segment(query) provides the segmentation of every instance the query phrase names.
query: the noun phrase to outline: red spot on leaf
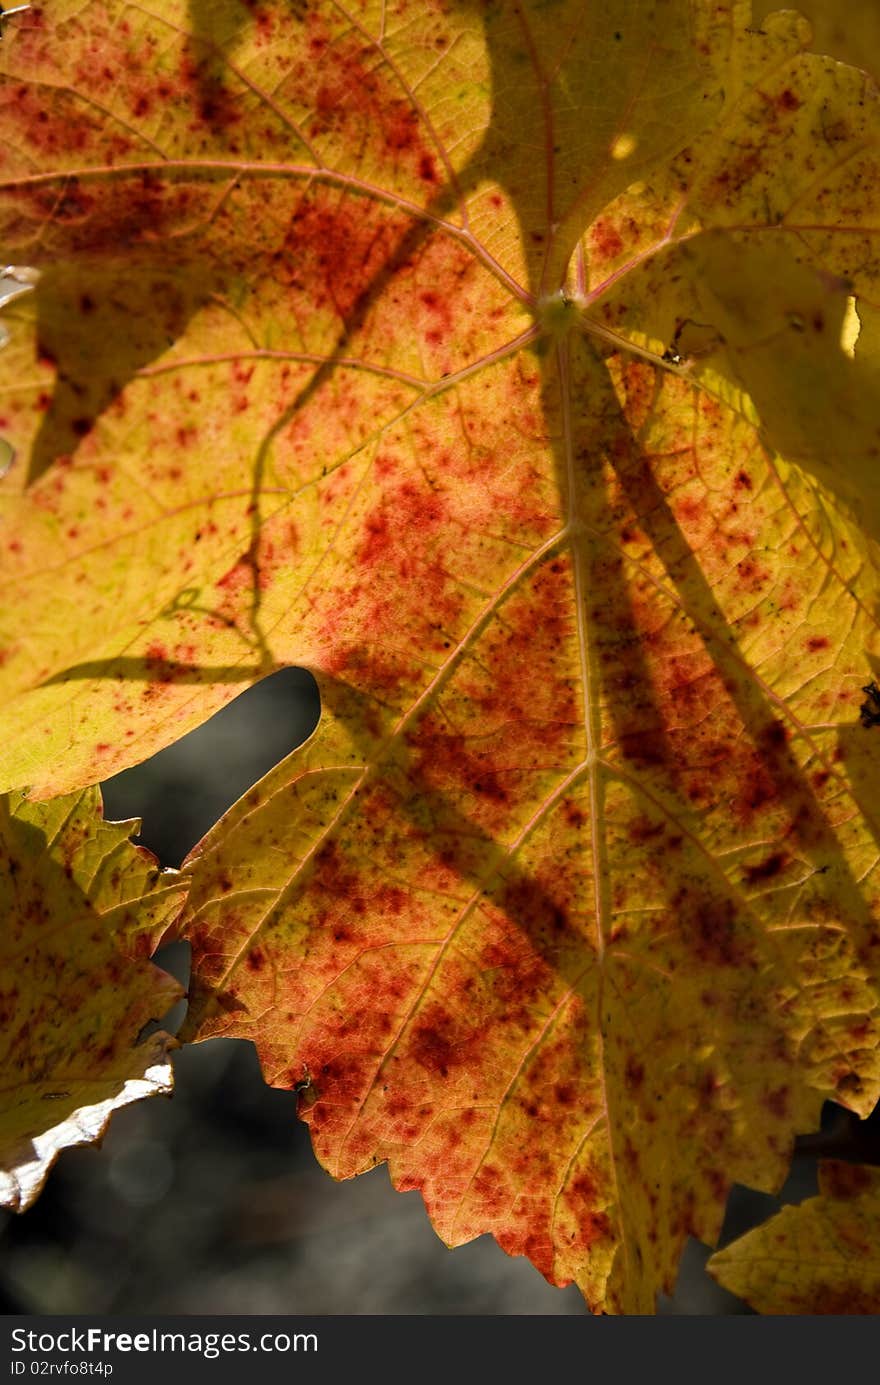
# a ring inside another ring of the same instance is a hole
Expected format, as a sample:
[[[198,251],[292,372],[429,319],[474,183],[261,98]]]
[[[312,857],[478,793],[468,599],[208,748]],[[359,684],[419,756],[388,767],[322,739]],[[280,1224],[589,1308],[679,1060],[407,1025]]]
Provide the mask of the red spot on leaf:
[[[744,879],[747,884],[751,885],[772,879],[781,873],[788,861],[788,856],[782,852],[774,852],[757,864],[747,867],[744,871]]]
[[[601,260],[611,260],[620,254],[623,248],[623,241],[620,235],[608,219],[604,218],[599,218],[592,227],[589,234],[591,246],[594,256]]]

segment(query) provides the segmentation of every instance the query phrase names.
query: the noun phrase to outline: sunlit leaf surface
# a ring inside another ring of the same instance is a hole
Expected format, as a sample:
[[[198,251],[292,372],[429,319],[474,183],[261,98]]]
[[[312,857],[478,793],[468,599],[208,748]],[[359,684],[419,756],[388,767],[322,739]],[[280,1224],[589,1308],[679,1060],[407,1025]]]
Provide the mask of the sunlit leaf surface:
[[[179,984],[148,961],[156,941],[179,906],[182,890],[176,874],[159,872],[151,854],[130,844],[131,823],[106,823],[101,816],[99,794],[92,790],[41,804],[28,804],[18,792],[0,799],[0,910],[4,922],[0,952],[0,1010],[3,1032],[0,1101],[0,1196],[4,1205],[20,1210],[32,1203],[60,1149],[98,1139],[113,1111],[141,1097],[171,1090],[168,1038],[155,1024],[181,994]]]
[[[487,1231],[559,1284],[576,1279],[592,1307],[645,1312],[672,1282],[685,1236],[716,1239],[730,1181],[778,1188],[797,1132],[814,1126],[826,1095],[866,1113],[877,1098],[877,823],[880,729],[861,711],[875,656],[878,397],[873,382],[879,183],[876,93],[865,74],[802,51],[807,28],[790,13],[751,30],[747,6],[696,0],[358,4],[54,3],[18,23],[2,47],[0,218],[11,258],[43,270],[36,294],[10,307],[0,428],[19,455],[4,484],[1,537],[10,597],[2,614],[5,782],[49,798],[144,759],[270,670],[294,662],[316,672],[325,712],[316,740],[251,791],[191,858],[184,930],[195,950],[189,1037],[226,1033],[255,1039],[269,1081],[297,1087],[320,1160],[341,1178],[386,1159],[397,1187],[420,1187],[437,1230],[452,1245]]]
[[[819,1196],[789,1207],[713,1256],[708,1267],[719,1282],[764,1314],[877,1314],[880,1310],[880,1169],[828,1160],[820,1166]]]

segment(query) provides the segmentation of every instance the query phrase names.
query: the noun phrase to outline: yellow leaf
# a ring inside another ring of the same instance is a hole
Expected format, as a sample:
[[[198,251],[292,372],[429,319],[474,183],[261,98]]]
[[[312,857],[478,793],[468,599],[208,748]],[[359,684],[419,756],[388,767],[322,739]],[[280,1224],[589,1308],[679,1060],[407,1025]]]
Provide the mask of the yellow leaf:
[[[150,952],[181,901],[182,887],[175,874],[156,870],[154,857],[128,842],[133,823],[104,823],[97,790],[42,804],[28,804],[19,793],[0,799],[0,909],[5,922],[2,944],[3,1089],[0,1101],[0,1194],[4,1205],[21,1211],[35,1199],[60,1149],[99,1139],[113,1111],[147,1095],[170,1092],[169,1036],[161,1031],[140,1035],[150,1020],[159,1020],[182,993],[177,982],[149,962]]]
[[[720,334],[720,349],[704,363],[726,372],[741,386],[755,409],[770,448],[813,473],[826,486],[835,491],[874,538],[880,538],[880,408],[880,359],[865,348],[854,350],[852,316],[858,321],[857,308],[844,283],[796,262],[784,245],[772,240],[749,245],[747,252],[717,232],[694,239],[683,253],[693,267],[702,313]]]
[[[866,69],[876,77],[880,72],[880,8],[869,0],[858,0],[854,3],[841,4],[839,0],[798,0],[791,7],[805,16],[810,24],[812,32],[810,47],[815,52],[828,55],[845,63]],[[754,0],[753,19],[755,23],[762,23],[782,6],[772,0]]]
[[[880,1310],[880,1169],[834,1161],[826,1161],[820,1166],[819,1195],[780,1213],[712,1256],[708,1267],[718,1282],[763,1314],[877,1314]]]

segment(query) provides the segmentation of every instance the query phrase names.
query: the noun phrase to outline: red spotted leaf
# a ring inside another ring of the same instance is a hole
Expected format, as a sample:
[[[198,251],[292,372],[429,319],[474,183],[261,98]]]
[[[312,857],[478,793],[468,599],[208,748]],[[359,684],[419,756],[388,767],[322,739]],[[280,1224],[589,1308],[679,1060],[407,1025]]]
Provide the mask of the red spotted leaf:
[[[189,900],[179,928],[194,946],[189,1038],[226,1034],[254,1039],[269,1082],[298,1089],[320,1161],[339,1178],[387,1160],[396,1187],[421,1189],[438,1233],[454,1245],[487,1231],[558,1284],[576,1280],[593,1308],[646,1312],[673,1282],[684,1237],[717,1238],[730,1181],[778,1188],[797,1132],[814,1127],[825,1096],[867,1113],[880,1090],[875,794],[880,738],[866,694],[878,649],[873,479],[880,427],[873,381],[877,276],[877,94],[864,74],[803,51],[807,30],[790,15],[750,29],[745,6],[699,0],[355,4],[218,3],[205,26],[200,7],[162,0],[148,12],[94,0],[73,10],[58,0],[22,19],[0,53],[0,216],[11,258],[44,271],[35,294],[12,305],[1,430],[19,451],[2,491],[0,541],[15,596],[0,616],[6,781],[44,798],[131,765],[201,721],[248,683],[287,663],[314,670],[324,705],[319,735],[233,807],[188,862]]]

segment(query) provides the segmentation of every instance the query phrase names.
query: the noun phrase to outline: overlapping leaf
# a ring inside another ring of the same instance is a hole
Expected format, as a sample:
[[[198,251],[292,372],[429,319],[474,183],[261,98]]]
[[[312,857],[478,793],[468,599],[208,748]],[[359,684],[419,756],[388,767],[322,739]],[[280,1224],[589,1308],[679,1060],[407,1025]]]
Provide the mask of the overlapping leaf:
[[[831,1160],[820,1164],[819,1195],[793,1207],[789,1207],[713,1256],[709,1268],[719,1282],[764,1314],[877,1314],[880,1310],[880,1170]]]
[[[160,1019],[182,992],[175,981],[148,961],[156,941],[180,905],[182,890],[178,877],[158,871],[154,857],[128,841],[133,823],[107,823],[102,818],[98,791],[90,790],[45,804],[28,804],[19,792],[0,799],[0,898],[3,920],[0,1008],[3,1022],[2,1097],[0,1101],[0,1188],[3,1204],[20,1210],[32,1203],[60,1149],[99,1138],[113,1111],[137,1099],[172,1089],[167,1035],[149,1022]]]
[[[803,0],[798,9],[808,20],[812,31],[810,43],[811,50],[824,55],[828,55],[848,64],[866,69],[876,78],[880,70],[880,11],[873,4],[851,4],[844,7],[832,0]],[[754,22],[762,22],[782,7],[773,0],[758,0],[753,6]]]
[[[19,309],[14,378],[0,424],[29,458],[29,485],[7,480],[3,543],[19,595],[3,618],[9,782],[49,795],[129,765],[202,719],[243,685],[287,661],[317,672],[325,711],[320,736],[236,807],[192,859],[185,931],[195,950],[190,1034],[253,1037],[270,1081],[311,1084],[302,1101],[321,1161],[340,1177],[387,1158],[396,1186],[421,1188],[438,1231],[453,1245],[487,1230],[558,1283],[575,1278],[593,1306],[645,1311],[672,1281],[684,1236],[716,1237],[730,1180],[777,1187],[796,1131],[815,1125],[824,1094],[866,1112],[877,1098],[876,733],[858,721],[876,639],[874,550],[844,509],[871,474],[878,418],[854,384],[871,368],[869,330],[850,359],[841,352],[838,307],[852,297],[865,325],[876,297],[877,102],[865,76],[799,51],[804,34],[790,15],[750,32],[746,7],[703,3],[402,6],[212,6],[64,7],[58,1],[6,47],[0,215],[11,257],[44,267],[33,317]],[[778,376],[801,410],[792,463],[786,411],[750,396],[773,349],[754,324],[770,267],[772,330],[805,337],[797,369]],[[834,456],[799,445],[817,413],[804,385],[830,359],[840,378],[821,420],[857,410]],[[725,268],[732,254],[751,267],[731,300]],[[829,294],[828,332],[802,308]]]

